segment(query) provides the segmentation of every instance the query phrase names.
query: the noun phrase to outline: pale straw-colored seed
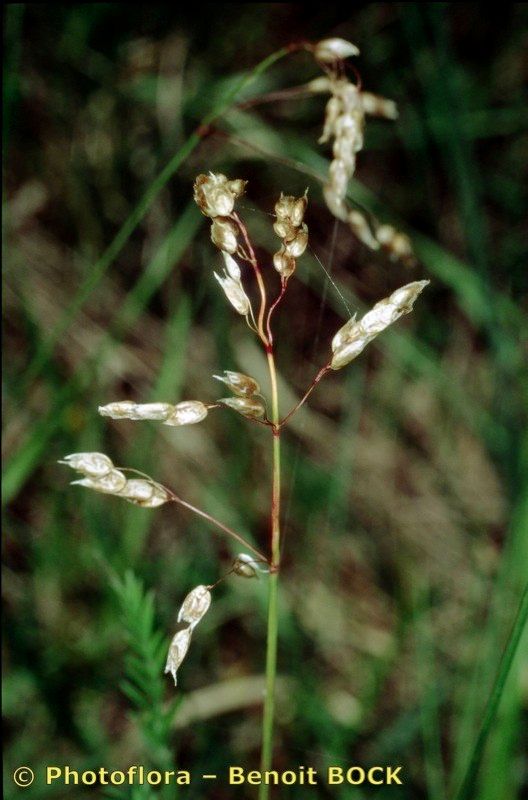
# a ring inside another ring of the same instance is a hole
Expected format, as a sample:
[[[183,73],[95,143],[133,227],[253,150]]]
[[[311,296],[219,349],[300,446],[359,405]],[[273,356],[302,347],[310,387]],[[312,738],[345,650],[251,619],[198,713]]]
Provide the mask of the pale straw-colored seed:
[[[223,252],[222,254],[225,266],[225,270],[228,276],[233,280],[237,282],[241,282],[241,271],[239,266],[233,257],[228,252]]]
[[[304,222],[301,227],[291,241],[287,241],[284,243],[285,253],[295,259],[300,257],[305,252],[308,242],[308,228]]]
[[[114,468],[105,475],[97,478],[86,477],[82,479],[72,482],[72,485],[78,485],[101,493],[110,494],[118,494],[126,487],[127,480],[124,474],[118,470]]]
[[[125,487],[119,492],[119,496],[134,504],[144,508],[152,508],[160,506],[169,501],[170,497],[166,490],[161,486],[145,479],[131,479],[126,482]]]
[[[287,253],[284,244],[280,250],[275,253],[273,257],[273,263],[275,268],[283,278],[287,279],[294,273],[296,266],[295,258]]]
[[[323,187],[323,192],[326,204],[333,215],[345,223],[347,221],[348,211],[346,204],[342,196],[336,192],[332,184],[328,184]]]
[[[163,423],[168,426],[178,426],[194,424],[198,423],[204,419],[208,413],[207,407],[200,401],[183,401],[173,406],[170,414]]]
[[[346,40],[338,37],[333,37],[321,41],[316,44],[314,51],[315,58],[320,61],[326,63],[333,63],[352,56],[357,56],[360,52],[357,46]]]
[[[251,555],[245,553],[241,553],[236,556],[232,566],[232,569],[235,574],[242,577],[249,578],[258,577],[258,572],[264,572],[269,570],[263,568]]]
[[[211,217],[226,217],[233,211],[235,200],[243,193],[246,182],[240,179],[229,180],[221,173],[210,173],[206,175],[202,174],[197,176],[194,186],[194,197],[195,201],[204,215]]]
[[[176,633],[171,642],[165,668],[165,674],[171,673],[174,680],[175,687],[177,684],[177,671],[187,654],[191,639],[192,630],[189,626]]]
[[[222,217],[214,217],[211,228],[211,240],[220,250],[229,254],[235,253],[238,245],[237,238],[238,229],[235,224],[229,220]]]
[[[255,398],[248,398],[236,397],[234,398],[221,398],[218,402],[232,409],[245,416],[259,418],[265,415],[265,407],[263,402]]]
[[[331,366],[332,369],[336,370],[340,369],[349,363],[361,353],[370,340],[367,336],[350,343],[346,343],[337,349],[332,359]]]
[[[380,243],[389,253],[390,257],[394,260],[413,260],[414,255],[409,237],[405,234],[397,230],[391,225],[384,224],[378,227],[376,231],[376,238]]]
[[[284,239],[293,239],[296,234],[296,228],[291,221],[287,218],[280,218],[274,223],[273,228],[277,236]]]
[[[241,397],[250,397],[256,394],[260,393],[260,387],[256,380],[251,377],[241,373],[229,370],[225,370],[223,375],[214,375],[213,377],[217,380],[223,383],[235,394]]]
[[[323,131],[317,143],[324,144],[334,135],[336,122],[342,112],[342,108],[341,101],[336,96],[332,96],[327,102],[325,110],[325,115]]]
[[[304,88],[309,91],[313,93],[323,93],[330,92],[332,87],[332,82],[329,78],[324,76],[321,76],[311,80]]]
[[[229,302],[238,313],[244,316],[248,315],[250,308],[250,302],[240,282],[234,280],[228,276],[222,277],[216,273],[213,274],[222,288]]]
[[[211,599],[211,594],[209,588],[204,585],[199,585],[192,590],[186,597],[183,602],[178,614],[178,623],[184,622],[189,624],[192,630],[201,620],[210,607]]]
[[[398,117],[398,110],[395,102],[386,98],[378,96],[369,92],[361,92],[361,100],[365,113],[370,115],[377,116],[392,120],[396,120]]]
[[[104,454],[96,452],[82,452],[68,455],[58,463],[66,465],[89,477],[99,478],[109,473],[113,468],[113,463],[109,457]]]
[[[138,421],[145,420],[158,421],[162,421],[168,418],[172,412],[174,407],[171,404],[162,402],[156,402],[144,404],[138,404],[131,401],[116,401],[103,406],[99,406],[98,411],[100,415],[116,419],[126,419]]]
[[[332,339],[331,346],[332,351],[334,352],[345,343],[357,338],[358,335],[362,335],[362,332],[360,328],[360,324],[357,320],[357,313],[340,328]]]
[[[368,247],[373,250],[379,249],[380,245],[376,238],[375,238],[369,225],[364,215],[360,212],[356,210],[351,210],[348,215],[348,222],[352,230],[360,241]]]

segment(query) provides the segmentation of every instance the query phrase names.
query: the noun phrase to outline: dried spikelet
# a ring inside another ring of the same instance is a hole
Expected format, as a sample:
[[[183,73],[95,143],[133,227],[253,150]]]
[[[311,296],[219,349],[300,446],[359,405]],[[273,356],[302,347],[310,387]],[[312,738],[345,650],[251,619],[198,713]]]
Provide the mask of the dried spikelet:
[[[214,217],[211,228],[211,240],[221,251],[231,254],[236,252],[238,244],[237,240],[238,230],[237,226],[231,221],[223,217]]]
[[[192,590],[185,598],[178,614],[178,622],[187,622],[192,630],[201,620],[210,607],[211,599],[211,593],[208,586],[203,585],[199,585]]]
[[[235,371],[225,370],[223,375],[214,375],[213,377],[223,383],[235,394],[240,397],[249,397],[260,393],[260,387],[256,380],[244,374]]]
[[[251,555],[244,553],[239,553],[235,559],[232,566],[232,570],[236,575],[247,578],[258,577],[258,572],[269,572],[268,568],[264,567]]]
[[[180,426],[184,425],[195,424],[201,421],[207,416],[208,412],[207,407],[200,401],[192,400],[194,401],[183,401],[175,405],[170,415],[163,423],[168,426]]]
[[[98,478],[85,477],[85,478],[71,482],[71,485],[78,485],[102,493],[115,495],[120,493],[126,487],[127,479],[123,473],[116,469],[112,469],[105,475]]]
[[[99,478],[109,473],[114,467],[113,463],[109,457],[104,454],[96,452],[84,452],[67,455],[57,463],[66,465],[89,477]]]
[[[170,496],[166,490],[160,485],[145,479],[131,479],[127,481],[125,486],[118,494],[129,502],[144,508],[153,508],[158,507],[169,501]]]
[[[238,313],[244,316],[248,316],[250,309],[250,301],[243,288],[241,282],[233,279],[226,272],[224,277],[223,277],[214,272],[214,276],[222,288],[229,302]]]
[[[248,417],[260,418],[264,416],[265,412],[265,407],[263,402],[255,398],[250,398],[237,397],[233,398],[223,398],[218,401],[220,403],[231,408],[241,414]]]
[[[360,51],[355,45],[348,41],[337,37],[322,40],[316,44],[314,51],[315,58],[320,61],[326,63],[334,63],[349,57],[359,55]]]
[[[171,673],[174,680],[175,687],[177,684],[177,671],[187,654],[191,639],[192,631],[191,627],[186,627],[176,633],[171,642],[165,668],[164,674]]]
[[[246,182],[240,179],[230,180],[223,174],[210,173],[206,175],[202,174],[196,177],[194,188],[194,199],[203,214],[211,218],[228,216],[232,213],[236,199],[243,194]]]
[[[332,369],[337,370],[343,367],[359,355],[370,341],[403,315],[408,313],[412,310],[414,302],[429,282],[425,280],[410,283],[396,290],[387,298],[380,301],[357,322],[356,315],[350,320],[337,332],[332,341],[333,357],[331,363]]]
[[[169,426],[177,426],[197,423],[204,419],[208,412],[206,406],[199,401],[183,401],[175,405],[167,403],[159,402],[144,404],[137,404],[131,401],[117,401],[98,408],[99,414],[114,419],[126,419],[136,421],[148,420],[153,421],[160,421]]]
[[[162,421],[168,418],[174,408],[171,404],[159,402],[144,404],[138,404],[132,401],[117,401],[98,407],[98,413],[102,416],[108,417],[114,419],[147,420]]]

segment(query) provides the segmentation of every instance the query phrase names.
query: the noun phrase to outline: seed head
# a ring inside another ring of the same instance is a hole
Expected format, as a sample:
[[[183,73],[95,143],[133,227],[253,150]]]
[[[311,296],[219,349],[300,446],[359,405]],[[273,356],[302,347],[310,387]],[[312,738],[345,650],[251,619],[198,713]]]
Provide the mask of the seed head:
[[[240,397],[250,397],[256,394],[260,393],[260,387],[256,380],[244,374],[234,371],[226,370],[222,376],[218,375],[212,376],[223,383],[235,394]]]
[[[317,43],[315,47],[314,54],[316,59],[324,63],[333,63],[349,57],[359,55],[359,49],[353,44],[341,38],[334,37],[323,40]]]
[[[164,674],[171,673],[173,677],[175,686],[177,685],[177,671],[186,656],[191,640],[192,630],[190,627],[186,627],[176,633],[172,640],[169,650]]]

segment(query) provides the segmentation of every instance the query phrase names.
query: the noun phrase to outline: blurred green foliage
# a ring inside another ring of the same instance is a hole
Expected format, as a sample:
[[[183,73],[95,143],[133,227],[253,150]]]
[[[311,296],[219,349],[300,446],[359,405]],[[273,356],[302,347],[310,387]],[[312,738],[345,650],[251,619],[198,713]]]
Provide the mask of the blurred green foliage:
[[[217,581],[235,551],[199,520],[173,507],[152,513],[73,488],[55,460],[72,451],[103,450],[117,462],[144,470],[264,546],[267,539],[269,444],[265,433],[221,412],[189,431],[101,421],[96,405],[115,399],[215,399],[214,371],[240,368],[266,383],[264,358],[219,295],[211,273],[218,260],[190,193],[195,174],[216,169],[250,181],[240,208],[264,259],[277,247],[269,216],[279,192],[300,193],[308,185],[311,252],[302,259],[276,324],[283,411],[300,395],[326,357],[329,340],[348,312],[371,305],[401,283],[428,276],[432,282],[410,318],[382,337],[349,369],[324,381],[285,438],[285,544],[281,604],[276,765],[404,764],[406,782],[397,795],[408,800],[454,798],[473,758],[478,767],[459,799],[515,800],[528,785],[522,730],[526,723],[526,635],[507,670],[500,668],[528,572],[528,518],[526,409],[526,166],[528,154],[522,44],[526,34],[526,5],[512,4],[482,9],[473,3],[377,3],[309,8],[298,4],[207,4],[199,8],[160,4],[8,4],[5,19],[4,91],[5,391],[4,468],[4,686],[6,797],[14,796],[11,771],[21,764],[123,769],[134,763],[220,773],[231,763],[257,766],[265,628],[266,582],[225,581],[194,639],[177,692],[159,672],[181,599],[194,584]],[[398,101],[400,120],[370,122],[349,200],[411,233],[421,265],[410,270],[367,251],[325,209],[318,181],[328,170],[328,152],[318,145],[325,103],[321,98],[287,99],[243,108],[237,102],[303,83],[318,74],[311,59],[300,53],[254,68],[292,41],[347,37],[362,49],[357,63],[365,88]],[[320,787],[314,797],[392,798],[395,788]],[[93,796],[92,789],[47,787],[37,779],[25,798]],[[147,798],[150,791],[114,789],[107,796]],[[308,790],[291,786],[279,796],[305,798]],[[488,722],[482,752],[474,752],[483,720]],[[201,783],[193,783],[181,796],[203,797]],[[193,131],[206,120],[214,126],[202,140]],[[218,785],[215,798],[234,797],[234,790]],[[498,706],[489,718],[493,685]]]

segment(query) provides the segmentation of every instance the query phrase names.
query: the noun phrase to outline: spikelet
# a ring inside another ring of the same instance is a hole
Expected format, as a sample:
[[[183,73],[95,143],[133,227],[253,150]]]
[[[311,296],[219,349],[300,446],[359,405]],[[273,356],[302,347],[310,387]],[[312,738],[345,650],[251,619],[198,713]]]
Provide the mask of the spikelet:
[[[330,367],[335,370],[340,369],[358,356],[370,341],[403,315],[408,313],[412,310],[414,302],[429,282],[425,280],[410,283],[396,290],[388,297],[379,302],[358,321],[355,315],[337,332],[332,341],[332,348],[333,356]]]
[[[229,407],[241,414],[241,415],[252,418],[260,418],[264,416],[265,412],[265,406],[263,402],[256,398],[235,397],[233,398],[223,398],[218,401],[219,403]]]
[[[88,477],[99,478],[107,474],[112,470],[114,466],[110,458],[104,454],[96,452],[82,452],[68,455],[58,462],[59,463],[70,467],[80,472]]]
[[[260,387],[256,380],[249,376],[235,371],[225,370],[223,375],[213,375],[215,379],[223,383],[236,395],[240,397],[249,397],[260,393]]]
[[[161,402],[142,404],[138,404],[131,401],[117,401],[98,408],[99,414],[114,419],[142,420],[159,421],[168,426],[178,426],[198,423],[204,419],[208,413],[207,407],[201,401],[183,401],[175,405]]]
[[[71,482],[71,485],[78,485],[101,493],[117,495],[126,487],[127,480],[124,474],[120,471],[116,469],[112,469],[105,475],[98,478],[87,477]]]
[[[235,202],[244,192],[246,182],[240,179],[230,180],[224,175],[220,173],[215,174],[211,172],[207,175],[201,174],[197,176],[194,186],[194,199],[203,214],[211,218],[228,216],[233,211]]]
[[[258,577],[258,572],[269,572],[268,568],[264,566],[251,555],[245,553],[241,553],[236,556],[232,566],[232,570],[237,576],[248,578]]]
[[[174,635],[170,645],[168,655],[164,672],[172,674],[175,686],[177,686],[177,671],[184,659],[188,651],[191,639],[192,631],[190,627],[185,627]]]
[[[186,622],[192,630],[201,620],[209,608],[211,601],[211,594],[208,586],[203,585],[199,585],[192,590],[185,598],[178,614],[178,622]]]
[[[229,302],[238,313],[243,316],[248,316],[250,309],[250,302],[240,281],[233,280],[226,272],[223,277],[214,272],[214,276],[223,290]]]
[[[355,45],[348,41],[341,38],[334,37],[323,40],[317,43],[314,50],[315,58],[319,61],[326,63],[334,63],[349,57],[359,55],[360,51]]]

